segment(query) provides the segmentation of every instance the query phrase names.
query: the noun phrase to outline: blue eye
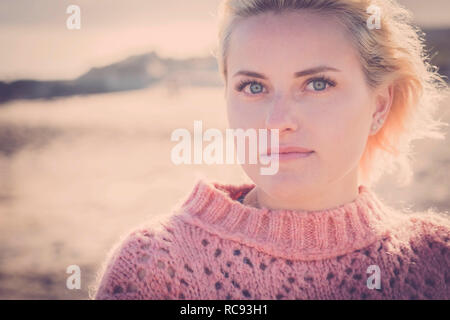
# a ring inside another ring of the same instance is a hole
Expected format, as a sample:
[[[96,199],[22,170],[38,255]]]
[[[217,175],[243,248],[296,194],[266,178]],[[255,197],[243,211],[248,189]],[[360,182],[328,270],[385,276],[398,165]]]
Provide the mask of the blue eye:
[[[244,80],[237,85],[236,89],[240,92],[244,90],[245,88],[245,93],[249,94],[250,95],[256,95],[264,92],[264,85],[259,82],[255,81],[250,81]],[[248,88],[249,90],[246,89]]]
[[[324,82],[326,81],[321,81],[322,80],[318,81],[313,81],[313,86],[315,90],[320,91],[321,91],[325,89],[327,85],[328,84]]]
[[[263,86],[261,84],[257,83],[252,83],[250,86],[250,91],[254,94],[255,94],[259,93],[263,91]]]
[[[317,79],[313,79],[308,83],[306,88],[309,90],[314,91],[323,91],[327,89],[330,86],[334,87],[335,85],[335,83],[333,81],[325,79],[326,78],[315,78]]]
[[[326,89],[327,87],[327,83],[323,80],[314,80],[310,82],[307,87],[309,89],[313,89],[315,91],[322,91]]]

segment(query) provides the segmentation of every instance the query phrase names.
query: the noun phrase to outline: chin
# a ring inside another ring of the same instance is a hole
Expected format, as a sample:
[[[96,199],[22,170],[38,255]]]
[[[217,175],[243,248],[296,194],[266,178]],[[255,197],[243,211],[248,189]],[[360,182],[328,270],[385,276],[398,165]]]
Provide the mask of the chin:
[[[271,176],[259,176],[255,184],[259,186],[264,192],[274,198],[282,199],[285,198],[291,198],[305,191],[305,188],[311,188],[311,181],[308,180],[307,177],[297,175],[290,173],[285,173],[279,172],[275,175]]]

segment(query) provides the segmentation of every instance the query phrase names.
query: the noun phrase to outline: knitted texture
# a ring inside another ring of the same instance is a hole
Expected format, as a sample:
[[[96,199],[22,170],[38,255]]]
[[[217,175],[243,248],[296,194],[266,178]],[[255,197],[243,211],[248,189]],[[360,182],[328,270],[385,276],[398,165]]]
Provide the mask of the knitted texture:
[[[450,299],[450,267],[450,223],[448,218],[435,212],[403,212],[385,205],[370,188],[360,184],[358,197],[353,201],[327,210],[313,211],[272,210],[247,206],[239,201],[253,188],[255,184],[230,185],[210,183],[200,178],[188,196],[182,200],[167,220],[157,222],[158,227],[143,225],[132,230],[112,250],[99,273],[92,298],[97,299],[272,299]]]

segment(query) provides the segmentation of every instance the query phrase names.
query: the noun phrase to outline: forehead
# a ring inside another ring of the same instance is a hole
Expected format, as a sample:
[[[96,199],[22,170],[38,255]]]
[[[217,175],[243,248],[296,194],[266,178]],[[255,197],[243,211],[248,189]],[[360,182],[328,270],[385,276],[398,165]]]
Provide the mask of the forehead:
[[[233,28],[230,40],[227,59],[228,68],[230,74],[239,69],[244,68],[270,71],[271,68],[280,71],[286,70],[292,73],[294,68],[299,69],[323,65],[330,65],[339,68],[353,67],[358,61],[358,55],[352,44],[344,26],[330,16],[304,11],[277,14],[269,12],[240,20]]]

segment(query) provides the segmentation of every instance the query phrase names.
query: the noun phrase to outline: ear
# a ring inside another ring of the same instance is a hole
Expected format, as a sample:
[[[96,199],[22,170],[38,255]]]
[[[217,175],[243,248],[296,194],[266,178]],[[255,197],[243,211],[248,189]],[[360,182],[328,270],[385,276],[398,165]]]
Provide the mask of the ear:
[[[380,88],[376,90],[375,95],[375,109],[372,115],[371,132],[372,135],[376,134],[386,121],[392,105],[394,92],[393,88],[393,84],[389,84]]]

